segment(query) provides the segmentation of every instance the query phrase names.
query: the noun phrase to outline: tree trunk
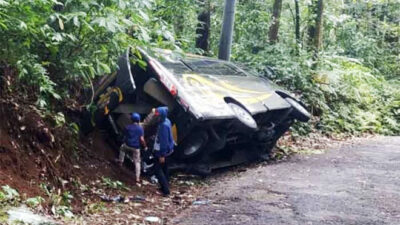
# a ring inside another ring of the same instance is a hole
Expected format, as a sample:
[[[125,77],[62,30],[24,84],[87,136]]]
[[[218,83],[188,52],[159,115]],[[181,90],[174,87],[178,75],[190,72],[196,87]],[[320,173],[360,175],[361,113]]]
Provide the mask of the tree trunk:
[[[296,43],[298,46],[301,42],[300,37],[300,15],[299,4],[298,0],[294,0],[295,4],[295,31]]]
[[[278,41],[279,22],[282,6],[282,0],[276,0],[274,1],[273,10],[272,23],[269,29],[269,39],[270,43],[274,43]]]
[[[322,33],[323,25],[322,21],[323,17],[323,0],[313,0],[311,7],[311,11],[315,16],[315,20],[310,22],[309,29],[309,46],[317,53],[318,53],[321,47],[322,41]]]
[[[200,1],[203,7],[203,10],[199,13],[198,18],[198,22],[199,22],[197,26],[196,33],[197,37],[196,38],[196,48],[199,48],[207,52],[209,51],[209,42],[210,22],[210,5],[209,0],[202,0]]]
[[[180,15],[177,15],[175,20],[174,27],[176,35],[179,37],[182,35],[184,28],[184,19],[185,19],[183,14],[178,14]]]
[[[317,51],[319,51],[321,47],[323,38],[323,0],[318,0],[318,11],[316,21],[315,47],[316,47]]]
[[[314,70],[318,67],[319,53],[321,48],[323,35],[323,25],[322,21],[323,17],[323,0],[313,0],[312,4],[312,8],[311,12],[315,15],[314,20],[310,22],[309,29],[309,46],[311,51],[313,51],[313,62],[312,67]]]

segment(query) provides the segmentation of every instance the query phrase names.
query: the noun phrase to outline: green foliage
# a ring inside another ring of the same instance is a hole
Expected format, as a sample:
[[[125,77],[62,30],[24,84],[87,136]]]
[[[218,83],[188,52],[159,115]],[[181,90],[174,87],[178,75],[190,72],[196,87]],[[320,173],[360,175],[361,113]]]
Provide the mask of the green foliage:
[[[389,83],[381,74],[374,74],[372,70],[355,61],[348,58],[333,58],[331,55],[329,59],[325,59],[329,66],[325,69],[326,79],[329,85],[322,85],[325,96],[326,104],[330,107],[326,109],[333,112],[323,114],[321,118],[321,123],[323,124],[326,131],[335,131],[336,129],[352,133],[369,132],[374,133],[393,134],[399,131],[399,118],[393,113],[400,108],[396,104],[396,99],[400,98],[399,92],[395,90],[398,83]]]
[[[120,181],[115,181],[107,177],[102,177],[102,185],[107,188],[114,189],[120,189],[129,191],[130,189],[124,184]]]
[[[155,0],[154,17],[162,21],[159,21],[157,34],[167,40],[175,41],[177,45],[188,50],[195,51],[194,44],[194,40],[196,27],[198,22],[197,19],[197,14],[199,10],[199,4],[198,0],[185,0],[175,1]]]
[[[73,134],[78,135],[79,133],[80,128],[79,127],[77,123],[73,122],[74,123],[69,124],[69,126]]]
[[[327,40],[328,44],[332,44],[332,47],[339,49],[348,56],[362,59],[364,64],[371,68],[375,68],[387,77],[394,78],[400,74],[399,58],[400,44],[399,40],[400,32],[400,26],[398,23],[398,15],[400,15],[400,1],[371,1],[367,2],[359,1],[355,1],[351,3],[343,6],[344,13],[336,17],[341,19],[335,19],[333,15],[328,17],[330,26],[328,31],[335,29],[336,36],[330,35],[333,39]]]
[[[280,23],[279,42],[272,45],[268,43],[268,31],[271,20],[271,12],[273,1],[239,1],[237,6],[234,41],[232,52],[232,60],[243,63],[250,68],[294,93],[304,101],[315,117],[312,124],[297,124],[295,128],[296,132],[303,135],[311,131],[313,127],[325,133],[340,133],[357,134],[365,132],[388,134],[400,134],[400,127],[399,107],[400,51],[399,26],[395,15],[399,15],[400,1],[352,1],[345,4],[341,1],[325,1],[323,50],[320,54],[316,66],[313,53],[306,48],[308,23],[315,16],[309,9],[309,1],[300,1],[300,16],[302,21],[301,26],[301,42],[296,45],[294,27],[294,1],[283,5]],[[217,54],[223,6],[223,1],[217,1],[216,8],[212,21],[212,50]]]
[[[65,217],[70,218],[74,217],[74,215],[71,210],[72,210],[71,203],[74,197],[73,196],[69,191],[61,192],[60,188],[57,190],[53,189],[45,184],[41,184],[40,186],[47,195],[49,198],[49,203],[51,206],[51,211],[55,217]]]
[[[1,186],[0,197],[0,207],[6,205],[17,205],[20,201],[20,196],[17,190],[16,190],[12,188],[8,185],[4,185],[6,186]]]
[[[244,48],[247,51],[255,53],[262,49],[268,41],[268,27],[270,26],[271,12],[271,4],[267,1],[255,0],[257,1],[240,2],[239,0],[237,7],[237,12],[235,16],[235,25],[237,25],[235,31],[235,43],[233,46],[233,57],[236,57],[236,54],[240,54],[240,53]]]
[[[19,199],[19,193],[14,189],[7,185],[3,186],[2,187],[2,192],[0,192],[0,201],[7,201],[12,200]]]
[[[95,76],[109,73],[115,70],[117,59],[121,53],[129,47],[134,48],[138,46],[150,46],[153,40],[162,43],[166,40],[158,37],[166,33],[159,29],[149,30],[159,22],[154,22],[149,19],[149,14],[153,7],[150,0],[70,0],[66,1],[44,0],[27,1],[23,0],[0,1],[0,41],[3,45],[0,49],[0,63],[17,68],[20,78],[32,87],[38,95],[38,104],[43,107],[47,105],[51,99],[59,100],[63,97],[68,97],[68,90],[73,85],[88,85]]]
[[[400,11],[400,2],[396,0],[343,1],[339,0],[324,1],[323,28],[323,43],[318,57],[307,47],[309,25],[316,15],[311,8],[311,1],[299,1],[300,11],[300,42],[296,42],[295,29],[294,1],[283,1],[279,30],[279,41],[275,44],[268,43],[268,32],[271,22],[273,0],[239,0],[236,6],[236,16],[234,38],[232,52],[232,59],[243,64],[291,91],[304,100],[315,117],[312,126],[308,124],[297,125],[296,130],[300,135],[312,131],[313,127],[327,133],[334,132],[344,132],[354,134],[365,132],[392,134],[400,133],[399,120],[400,40],[400,26],[398,22]],[[187,0],[176,1],[162,0],[34,0],[0,0],[0,67],[9,66],[17,70],[21,81],[28,85],[26,94],[36,94],[38,105],[49,108],[64,98],[76,98],[73,93],[92,83],[96,76],[110,73],[115,70],[118,56],[128,48],[145,47],[178,48],[195,53],[200,52],[195,47],[197,20],[198,13],[204,9],[202,2],[210,3],[211,18],[210,47],[210,55],[217,55],[223,12],[224,0],[211,1]],[[66,124],[60,115],[55,117],[58,125]],[[71,132],[76,132],[80,129],[71,123]],[[144,65],[139,56],[133,61]],[[111,182],[106,182],[110,187],[115,185]]]
[[[104,212],[106,209],[106,204],[103,202],[95,202],[97,203],[92,203],[86,206],[85,208],[85,212],[89,214],[96,214],[100,212]]]
[[[356,134],[366,132],[388,134],[395,134],[400,132],[400,119],[398,112],[400,108],[398,102],[399,96],[399,82],[394,80],[388,81],[381,73],[367,67],[359,60],[330,53],[326,53],[320,56],[319,67],[316,71],[312,69],[311,57],[306,51],[302,51],[298,54],[287,54],[288,48],[281,44],[267,46],[256,54],[247,53],[236,56],[235,60],[243,62],[249,67],[255,69],[262,75],[271,79],[295,93],[305,101],[311,112],[315,115],[317,120],[315,124],[316,128],[326,133],[333,133],[345,132],[351,134]],[[301,124],[296,127],[297,132],[304,134],[311,131],[307,124]],[[274,68],[276,73],[272,73],[268,66]]]
[[[8,222],[9,216],[7,212],[1,209],[0,210],[0,224],[6,224]]]
[[[60,216],[68,218],[70,218],[74,217],[74,215],[71,210],[71,208],[70,206],[60,205],[58,206],[54,206],[51,208],[51,212],[56,216]]]
[[[54,122],[55,120],[56,127],[60,127],[64,125],[66,121],[65,122],[65,117],[63,113],[61,112],[56,113],[53,117],[54,117]]]
[[[44,198],[40,197],[42,196],[39,196],[35,197],[29,198],[25,200],[26,205],[32,208],[36,208],[38,206],[42,203],[44,202]]]

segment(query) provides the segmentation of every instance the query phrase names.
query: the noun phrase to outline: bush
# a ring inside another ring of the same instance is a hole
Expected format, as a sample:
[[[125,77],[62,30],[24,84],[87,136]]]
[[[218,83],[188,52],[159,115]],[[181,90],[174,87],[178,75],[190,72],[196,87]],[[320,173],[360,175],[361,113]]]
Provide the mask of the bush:
[[[243,53],[237,55],[235,60],[245,63],[248,67],[255,68],[261,75],[273,80],[279,84],[297,94],[308,106],[315,117],[314,122],[315,127],[325,133],[340,133],[359,134],[365,132],[387,134],[396,134],[400,133],[399,102],[400,96],[398,88],[400,82],[391,80],[387,81],[384,76],[377,71],[367,67],[359,60],[330,53],[326,53],[320,56],[318,69],[314,70],[310,55],[306,52],[301,50],[299,54],[291,54],[289,49],[280,43],[275,45],[267,46],[256,54],[244,53],[247,49],[237,49]],[[297,132],[304,133],[312,130],[307,125],[297,126]],[[271,73],[269,67],[273,67],[276,73]]]
[[[18,0],[8,1],[0,0],[0,42],[2,46],[0,50],[0,57],[1,67],[9,67],[16,68],[20,79],[27,84],[38,96],[37,102],[42,107],[46,106],[51,99],[59,100],[63,97],[70,97],[68,90],[75,85],[80,89],[84,86],[90,84],[92,79],[98,75],[108,74],[115,70],[117,59],[121,53],[129,47],[134,48],[138,46],[149,46],[152,39],[159,40],[157,30],[150,30],[158,21],[154,22],[149,19],[149,14],[152,6],[149,0],[137,0],[133,1],[123,0],[75,0],[67,1],[45,0]]]

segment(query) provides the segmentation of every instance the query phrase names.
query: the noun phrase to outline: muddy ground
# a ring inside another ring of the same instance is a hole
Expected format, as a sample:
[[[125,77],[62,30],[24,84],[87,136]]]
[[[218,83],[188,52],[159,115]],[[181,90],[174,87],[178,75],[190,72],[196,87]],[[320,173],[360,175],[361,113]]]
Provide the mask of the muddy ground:
[[[224,178],[218,177],[210,188],[204,192],[203,200],[211,200],[208,204],[192,206],[181,213],[170,222],[173,224],[287,224],[400,224],[400,137],[377,137],[356,140],[331,149],[323,154],[299,154],[284,162],[260,166],[244,171],[237,175],[229,175]]]

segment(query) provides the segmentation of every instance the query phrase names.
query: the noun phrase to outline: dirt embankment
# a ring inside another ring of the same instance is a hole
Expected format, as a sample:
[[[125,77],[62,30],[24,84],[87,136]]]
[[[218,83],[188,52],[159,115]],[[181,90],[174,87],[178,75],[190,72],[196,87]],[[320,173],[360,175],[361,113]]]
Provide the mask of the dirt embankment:
[[[39,187],[39,183],[54,178],[59,175],[52,160],[52,156],[56,154],[55,145],[54,141],[48,139],[55,138],[43,123],[39,115],[32,110],[28,105],[21,105],[17,103],[2,99],[0,106],[0,116],[2,120],[0,127],[1,140],[0,141],[0,184],[3,185],[7,184],[15,188],[28,195],[38,195],[40,192]]]
[[[199,188],[185,178],[173,177],[172,182],[172,195],[168,198],[164,198],[159,194],[157,185],[144,181],[141,187],[135,187],[133,173],[130,169],[122,169],[112,163],[117,152],[107,144],[108,135],[104,132],[98,130],[82,138],[73,133],[69,121],[57,127],[54,118],[37,109],[33,102],[15,94],[2,92],[0,97],[0,186],[7,185],[17,190],[23,199],[31,197],[41,196],[45,198],[41,212],[50,215],[54,214],[51,209],[54,204],[54,199],[45,192],[44,187],[61,196],[65,193],[70,193],[73,197],[69,203],[78,223],[101,224],[123,224],[137,222],[143,222],[146,216],[156,216],[165,221],[194,201]],[[102,203],[99,197],[105,194],[112,196],[143,196],[146,200],[127,204],[121,203]]]
[[[19,102],[14,99],[1,99],[0,104],[0,117],[2,121],[0,125],[0,185],[5,185],[7,184],[28,196],[41,195],[40,183],[51,185],[55,187],[68,188],[65,181],[70,181],[72,178],[87,181],[97,176],[95,175],[110,176],[116,178],[123,178],[109,166],[108,158],[113,157],[112,153],[98,136],[89,137],[83,141],[76,137],[68,127],[68,124],[56,128],[51,125],[51,121],[46,121],[46,117],[41,116],[39,112],[34,105]]]

